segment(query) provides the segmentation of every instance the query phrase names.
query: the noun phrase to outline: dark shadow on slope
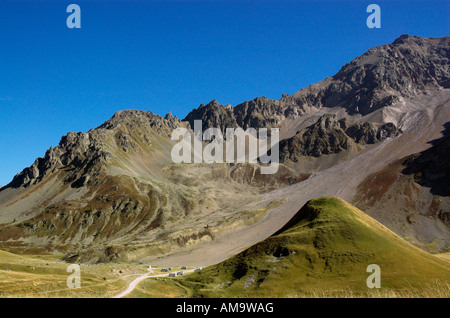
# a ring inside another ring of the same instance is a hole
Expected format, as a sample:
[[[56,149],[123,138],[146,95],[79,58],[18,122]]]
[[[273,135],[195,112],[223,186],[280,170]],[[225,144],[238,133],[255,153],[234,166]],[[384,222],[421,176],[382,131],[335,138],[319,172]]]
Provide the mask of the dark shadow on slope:
[[[434,146],[420,153],[409,156],[403,163],[405,167],[402,171],[403,174],[414,175],[414,181],[423,186],[429,187],[432,194],[442,196],[450,196],[450,130],[450,122],[448,122],[444,125],[444,129],[442,132],[444,137],[428,142]]]
[[[448,122],[443,125],[444,128],[445,129],[440,132],[443,134],[443,137],[432,140],[428,142],[429,144],[433,145],[433,146],[438,144],[439,142],[443,140],[450,135],[450,122]]]

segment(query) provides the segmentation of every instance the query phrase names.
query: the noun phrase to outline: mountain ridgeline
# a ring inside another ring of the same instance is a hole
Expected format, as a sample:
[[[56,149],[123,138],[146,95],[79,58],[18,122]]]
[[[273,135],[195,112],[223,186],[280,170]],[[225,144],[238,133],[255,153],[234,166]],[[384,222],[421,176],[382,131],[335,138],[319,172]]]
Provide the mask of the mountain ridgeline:
[[[403,98],[411,97],[421,94],[430,94],[443,88],[450,88],[450,44],[449,37],[439,38],[423,38],[416,36],[402,35],[391,44],[375,47],[343,66],[337,74],[301,90],[293,95],[284,94],[280,100],[272,100],[265,97],[259,97],[233,107],[229,104],[221,105],[214,100],[191,111],[183,120],[193,126],[194,120],[202,120],[204,129],[208,127],[216,127],[221,129],[241,127],[245,130],[249,127],[260,128],[280,127],[285,119],[295,119],[310,112],[312,108],[329,108],[344,107],[349,114],[367,114],[400,101]],[[106,159],[111,155],[101,146],[105,137],[103,129],[111,129],[126,121],[129,127],[136,126],[154,128],[159,132],[176,128],[181,121],[169,114],[163,117],[148,112],[134,111],[120,111],[98,128],[87,133],[70,133],[62,138],[60,144],[54,149],[50,147],[44,158],[40,158],[29,168],[14,178],[13,182],[8,185],[15,187],[28,185],[33,180],[41,180],[43,173],[54,168],[57,162],[68,167],[72,164],[76,167],[88,165],[92,166],[95,160]],[[373,143],[397,133],[396,127],[391,124],[376,128],[370,123],[358,123],[349,127],[345,119],[339,122],[340,129],[344,129],[345,134],[359,143]],[[332,139],[338,139],[337,144],[322,153],[331,153],[340,148],[345,148],[342,134],[338,133],[333,135]],[[125,150],[132,145],[131,135],[117,135],[117,140]],[[319,126],[329,126],[330,119],[319,118],[316,125],[309,128],[307,134],[311,134]],[[304,155],[321,155],[321,150],[311,151],[305,150]],[[129,116],[130,120],[124,118]]]
[[[183,119],[193,125],[194,119],[202,119],[206,127],[235,127],[239,126],[245,129],[249,127],[275,127],[288,118],[294,119],[309,112],[311,108],[328,108],[343,107],[351,114],[359,114],[366,115],[376,110],[393,104],[407,98],[422,94],[429,94],[443,88],[450,88],[450,71],[449,67],[450,51],[449,38],[423,38],[416,36],[402,35],[391,44],[375,47],[343,66],[339,72],[335,75],[301,90],[292,95],[285,94],[278,100],[272,100],[265,97],[259,97],[233,107],[229,105],[222,106],[215,100],[192,111]]]

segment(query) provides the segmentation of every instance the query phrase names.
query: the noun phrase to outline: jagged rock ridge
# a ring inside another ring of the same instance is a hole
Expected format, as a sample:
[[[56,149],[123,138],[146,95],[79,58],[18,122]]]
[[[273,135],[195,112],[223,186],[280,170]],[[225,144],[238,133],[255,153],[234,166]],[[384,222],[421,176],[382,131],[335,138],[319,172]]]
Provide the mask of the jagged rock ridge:
[[[392,43],[373,48],[345,65],[335,75],[301,90],[292,95],[285,94],[278,100],[272,100],[265,97],[259,97],[235,106],[231,111],[229,105],[221,108],[217,101],[213,101],[192,111],[184,120],[203,119],[207,127],[217,127],[224,128],[223,123],[238,125],[243,128],[254,127],[254,128],[279,126],[287,118],[295,119],[306,112],[311,108],[328,108],[341,107],[346,108],[349,114],[360,114],[365,115],[383,107],[390,106],[404,99],[422,94],[429,94],[443,88],[450,88],[450,37],[436,38],[424,38],[417,36],[402,35]]]

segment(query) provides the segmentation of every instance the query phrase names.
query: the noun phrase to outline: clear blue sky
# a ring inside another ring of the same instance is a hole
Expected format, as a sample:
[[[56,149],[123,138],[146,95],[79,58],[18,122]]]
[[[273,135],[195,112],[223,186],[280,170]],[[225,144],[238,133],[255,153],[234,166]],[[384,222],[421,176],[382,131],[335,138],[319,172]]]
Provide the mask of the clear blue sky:
[[[162,116],[170,111],[181,119],[192,109],[215,98],[221,103],[236,104],[262,95],[276,100],[284,93],[290,94],[336,73],[342,65],[374,46],[389,43],[403,33],[428,37],[449,36],[449,1],[379,1],[375,0],[331,1],[251,1],[99,1],[50,1],[0,1],[0,185],[5,185],[19,172],[40,156],[51,146],[57,145],[62,135],[70,131],[87,131],[101,124],[119,110],[132,108],[151,111]],[[368,29],[366,25],[366,6],[372,2],[381,6],[382,29]],[[81,29],[68,29],[66,25],[66,8],[71,2],[81,6]]]

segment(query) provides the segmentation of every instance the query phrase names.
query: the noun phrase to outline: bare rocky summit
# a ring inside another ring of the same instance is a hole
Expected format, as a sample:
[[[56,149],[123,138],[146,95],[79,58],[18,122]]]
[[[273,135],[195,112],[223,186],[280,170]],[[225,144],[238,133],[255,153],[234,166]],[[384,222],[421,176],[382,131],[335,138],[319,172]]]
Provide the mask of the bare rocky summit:
[[[60,142],[55,148],[50,147],[43,158],[39,158],[30,166],[17,175],[7,187],[17,188],[22,186],[26,187],[39,182],[47,175],[54,172],[58,169],[65,169],[67,173],[64,179],[64,183],[69,183],[74,187],[81,187],[90,179],[94,179],[113,156],[112,146],[107,142],[109,133],[114,130],[113,141],[124,153],[139,148],[137,138],[150,145],[150,130],[166,136],[170,136],[171,131],[178,126],[179,120],[175,117],[166,116],[166,119],[149,111],[145,112],[136,110],[118,111],[112,118],[97,128],[85,133],[81,132],[77,133],[71,132],[61,138]]]
[[[450,88],[450,45],[449,37],[439,38],[423,38],[416,36],[402,35],[391,44],[375,47],[343,66],[337,74],[294,94],[290,99],[299,106],[326,107],[330,108],[342,106],[351,114],[357,113],[365,115],[380,108],[389,106],[406,98],[431,93],[443,88]]]
[[[194,110],[183,119],[191,122],[193,118],[204,120],[208,127],[222,127],[221,124],[226,123],[246,128],[274,127],[278,126],[286,119],[294,119],[310,111],[310,108],[328,108],[343,107],[351,114],[359,114],[366,115],[378,109],[395,104],[403,99],[423,94],[430,94],[444,88],[450,88],[450,44],[449,37],[437,38],[424,38],[416,36],[402,35],[392,43],[373,48],[345,65],[335,75],[301,90],[292,95],[285,94],[278,100],[272,100],[265,97],[259,97],[235,106],[231,110],[229,106],[220,108],[217,102],[213,101]]]
[[[202,128],[203,130],[209,127],[220,128],[223,134],[226,128],[235,128],[239,127],[236,121],[235,117],[233,113],[233,109],[231,105],[220,105],[216,100],[212,100],[212,101],[205,105],[201,104],[198,108],[191,111],[183,120],[189,122],[191,128],[194,128],[194,120],[202,120]]]

